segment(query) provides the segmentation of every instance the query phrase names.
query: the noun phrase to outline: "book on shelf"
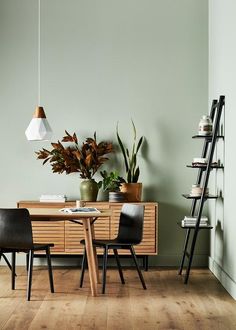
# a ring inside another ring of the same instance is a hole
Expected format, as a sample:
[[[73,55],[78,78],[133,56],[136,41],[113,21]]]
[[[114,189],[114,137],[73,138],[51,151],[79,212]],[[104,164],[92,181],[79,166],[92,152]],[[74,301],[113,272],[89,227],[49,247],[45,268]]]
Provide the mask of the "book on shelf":
[[[183,220],[181,222],[181,226],[184,227],[195,227],[196,226],[196,222],[194,223],[188,223]],[[200,223],[200,227],[207,227],[208,225],[208,223]]]
[[[195,221],[197,220],[197,217],[195,216],[186,216],[185,215],[184,220]],[[201,221],[208,221],[208,218],[205,216],[201,216]]]
[[[67,198],[66,195],[41,195],[40,198],[40,202],[56,202],[60,203],[61,201],[61,203],[66,202]]]
[[[69,213],[71,214],[76,213],[100,213],[100,212],[97,208],[89,207],[80,207],[78,208],[64,208],[60,209],[60,212]]]
[[[191,226],[195,227],[197,221],[197,217],[185,216],[183,220],[181,221],[181,225],[184,226]],[[202,216],[200,222],[200,226],[208,226],[208,218],[206,216]]]

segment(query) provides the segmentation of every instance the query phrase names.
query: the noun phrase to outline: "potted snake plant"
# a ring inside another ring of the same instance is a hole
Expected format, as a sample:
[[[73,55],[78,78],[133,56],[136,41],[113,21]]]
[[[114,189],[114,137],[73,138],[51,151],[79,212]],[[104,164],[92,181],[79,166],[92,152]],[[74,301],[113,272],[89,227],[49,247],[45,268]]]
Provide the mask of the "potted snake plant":
[[[144,139],[142,135],[137,141],[137,134],[135,124],[131,119],[133,131],[133,141],[132,145],[130,149],[123,143],[119,134],[118,127],[118,123],[117,126],[116,133],[119,146],[123,156],[124,163],[126,174],[126,182],[121,184],[120,190],[125,194],[126,200],[131,202],[136,201],[141,201],[142,187],[142,183],[138,182],[140,171],[139,167],[137,163],[137,156]]]

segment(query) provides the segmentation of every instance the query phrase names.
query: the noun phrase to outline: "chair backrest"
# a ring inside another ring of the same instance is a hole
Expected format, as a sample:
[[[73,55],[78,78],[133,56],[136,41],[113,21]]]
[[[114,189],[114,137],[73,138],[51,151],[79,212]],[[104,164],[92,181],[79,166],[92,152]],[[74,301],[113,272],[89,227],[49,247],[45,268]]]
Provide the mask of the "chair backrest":
[[[32,227],[29,212],[27,209],[19,208],[20,209],[13,208],[15,209],[0,209],[0,249],[21,249],[30,250],[33,246]]]
[[[123,204],[122,209],[120,215],[120,219],[118,233],[117,240],[123,243],[139,244],[142,240],[143,231],[144,213],[144,205],[127,204]]]

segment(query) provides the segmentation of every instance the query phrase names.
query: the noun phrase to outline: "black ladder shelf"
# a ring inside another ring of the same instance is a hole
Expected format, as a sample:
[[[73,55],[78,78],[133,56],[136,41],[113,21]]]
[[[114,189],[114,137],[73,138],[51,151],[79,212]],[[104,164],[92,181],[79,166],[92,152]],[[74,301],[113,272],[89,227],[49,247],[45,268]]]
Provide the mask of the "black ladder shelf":
[[[213,131],[211,136],[193,136],[193,138],[203,138],[204,142],[202,152],[202,158],[207,158],[207,164],[205,165],[195,166],[187,165],[187,167],[198,168],[198,173],[196,183],[202,186],[202,192],[201,196],[197,197],[193,197],[189,195],[185,194],[183,196],[188,199],[192,199],[192,203],[190,213],[192,217],[196,215],[196,224],[194,227],[188,226],[180,227],[186,230],[186,232],[182,257],[179,270],[179,275],[181,275],[184,267],[186,256],[188,259],[184,280],[184,283],[187,284],[189,278],[194,252],[199,230],[202,229],[212,229],[213,227],[209,225],[207,226],[201,226],[200,224],[204,203],[207,199],[212,198],[216,198],[218,197],[206,194],[210,173],[212,169],[217,168],[223,168],[223,166],[214,164],[212,162],[216,144],[216,140],[224,137],[219,135],[220,120],[222,112],[225,102],[225,97],[220,95],[219,101],[213,100],[211,108],[210,116],[213,122]],[[190,240],[190,235],[192,237]],[[190,251],[187,249],[190,248]]]

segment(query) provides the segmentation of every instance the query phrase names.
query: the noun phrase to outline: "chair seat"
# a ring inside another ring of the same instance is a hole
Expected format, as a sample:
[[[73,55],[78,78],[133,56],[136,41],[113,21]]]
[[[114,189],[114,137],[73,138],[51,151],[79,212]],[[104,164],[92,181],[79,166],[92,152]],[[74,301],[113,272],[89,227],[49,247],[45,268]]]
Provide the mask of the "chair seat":
[[[116,239],[110,240],[98,240],[94,239],[93,241],[93,245],[97,246],[101,246],[103,247],[107,246],[119,248],[119,247],[121,248],[128,247],[129,249],[130,245],[133,245],[137,244],[139,243],[124,242],[120,242],[120,241]],[[84,239],[79,242],[83,245],[85,245],[85,241]]]
[[[33,250],[35,251],[40,250],[44,250],[48,247],[54,247],[54,244],[52,243],[44,243],[46,244],[38,243],[34,243],[34,245]]]
[[[0,253],[4,253],[17,252],[29,252],[30,249],[21,248],[17,248],[11,247],[13,248],[8,247],[10,248],[0,248]],[[37,251],[41,250],[45,250],[48,247],[52,247],[55,245],[52,243],[46,244],[48,243],[43,244],[39,243],[35,243],[34,245],[33,243],[33,247],[32,250]]]

